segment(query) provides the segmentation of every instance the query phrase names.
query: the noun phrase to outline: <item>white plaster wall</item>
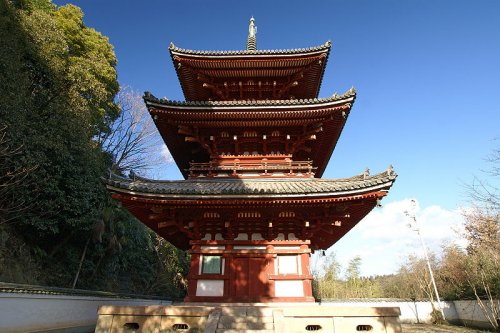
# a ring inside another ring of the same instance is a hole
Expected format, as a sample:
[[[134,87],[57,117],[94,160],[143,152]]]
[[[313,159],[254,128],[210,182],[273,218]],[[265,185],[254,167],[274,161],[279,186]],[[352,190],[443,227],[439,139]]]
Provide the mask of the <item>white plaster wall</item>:
[[[279,255],[278,258],[278,274],[282,275],[287,274],[298,274],[298,256],[294,255],[290,256],[291,255]]]
[[[0,293],[0,332],[5,333],[30,332],[42,331],[52,329],[75,328],[70,331],[77,332],[76,327],[91,326],[95,327],[97,320],[97,310],[100,305],[127,305],[131,306],[154,305],[167,305],[172,303],[169,301],[155,300],[123,299],[88,296],[39,295],[34,294]]]
[[[338,301],[332,302],[323,302],[322,304],[345,306],[355,306],[378,307],[399,307],[401,312],[400,320],[404,323],[430,323],[431,321],[432,304],[429,302],[396,301],[387,300],[382,301],[352,302],[345,301],[347,302]],[[442,302],[443,311],[447,319],[456,321],[458,318],[453,302]]]
[[[467,325],[480,327],[485,328],[489,328],[491,327],[488,320],[485,315],[484,312],[476,301],[454,301],[455,308],[459,318]],[[490,318],[494,317],[491,311],[491,304],[487,301],[483,301],[485,305],[489,310]],[[500,308],[500,300],[494,300],[493,302],[495,303],[497,308]]]
[[[281,281],[277,280],[275,282],[275,297],[303,297],[304,295],[303,284],[303,280],[285,280]]]
[[[325,301],[321,304],[336,306],[356,306],[379,307],[399,307],[401,311],[400,321],[406,323],[431,323],[431,319],[432,306],[430,302],[395,301],[384,300],[382,301],[368,301],[364,302],[354,301]],[[465,301],[454,301],[442,302],[443,310],[446,320],[452,323],[463,324],[470,326],[482,328],[489,328],[491,327],[482,311],[476,301],[471,300]],[[500,306],[500,301],[496,300],[498,306]]]
[[[202,296],[219,297],[223,296],[224,288],[224,281],[222,280],[197,280],[196,296]]]

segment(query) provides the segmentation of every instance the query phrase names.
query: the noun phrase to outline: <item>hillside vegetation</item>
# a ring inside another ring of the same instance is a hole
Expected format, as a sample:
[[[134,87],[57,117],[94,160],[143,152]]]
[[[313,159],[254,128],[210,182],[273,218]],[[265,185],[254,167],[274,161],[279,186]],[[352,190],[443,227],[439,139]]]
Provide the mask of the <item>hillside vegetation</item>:
[[[0,281],[103,290],[180,297],[184,291],[176,286],[176,273],[187,274],[188,260],[185,253],[174,248],[145,227],[112,200],[101,182],[101,178],[109,173],[109,169],[119,172],[116,152],[102,146],[124,112],[115,98],[120,89],[117,79],[115,53],[107,38],[91,28],[84,26],[82,9],[72,5],[57,7],[48,0],[0,0],[0,120]]]

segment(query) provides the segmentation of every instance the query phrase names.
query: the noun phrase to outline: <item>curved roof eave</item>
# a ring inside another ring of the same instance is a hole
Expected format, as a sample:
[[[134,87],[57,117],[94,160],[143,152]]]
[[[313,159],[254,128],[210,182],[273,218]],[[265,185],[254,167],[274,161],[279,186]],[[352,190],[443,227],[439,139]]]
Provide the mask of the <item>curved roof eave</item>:
[[[239,57],[237,58],[246,57],[257,57],[274,55],[275,56],[296,56],[309,55],[319,53],[328,53],[331,47],[331,41],[328,41],[323,44],[317,46],[305,48],[286,49],[266,50],[231,50],[227,51],[213,50],[195,50],[179,48],[170,42],[169,51],[173,57],[175,55],[180,55],[196,57],[213,58],[230,58]]]
[[[239,108],[258,107],[263,108],[270,107],[275,108],[281,106],[308,107],[321,106],[331,104],[341,104],[347,102],[352,102],[356,96],[356,91],[353,87],[340,96],[335,92],[332,96],[324,98],[303,99],[287,100],[260,100],[238,101],[176,101],[163,98],[157,98],[149,92],[145,92],[143,98],[147,106],[162,107],[178,107],[196,109],[202,108],[221,109],[228,108],[235,109]]]
[[[156,181],[139,178],[132,180],[119,177],[104,180],[108,189],[113,192],[152,199],[167,200],[201,200],[224,199],[298,199],[331,198],[360,195],[375,191],[389,191],[397,176],[390,167],[387,171],[373,176],[358,176],[350,178],[334,180],[315,179],[285,179],[263,180],[213,179],[202,181],[197,181],[194,188],[185,185],[191,185],[192,181]],[[298,188],[295,184],[303,185],[302,189]],[[279,182],[281,186],[271,186]],[[204,189],[203,184],[208,185]]]

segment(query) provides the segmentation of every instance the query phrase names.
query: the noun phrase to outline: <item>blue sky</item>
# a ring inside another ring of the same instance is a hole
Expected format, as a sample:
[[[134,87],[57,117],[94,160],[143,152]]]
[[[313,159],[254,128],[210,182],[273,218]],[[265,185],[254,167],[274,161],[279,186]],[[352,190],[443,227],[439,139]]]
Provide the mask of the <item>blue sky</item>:
[[[379,255],[407,253],[390,242],[414,237],[411,233],[395,232],[389,221],[403,225],[406,221],[393,211],[404,210],[408,198],[415,198],[419,203],[417,215],[422,218],[422,228],[429,229],[430,247],[437,250],[455,224],[459,224],[458,208],[468,205],[464,184],[489,167],[484,159],[500,141],[494,139],[500,137],[500,2],[483,0],[473,1],[430,0],[286,1],[148,1],[84,0],[71,2],[82,8],[85,14],[85,23],[109,37],[118,58],[119,82],[141,92],[147,90],[159,97],[184,100],[168,52],[168,44],[172,42],[182,48],[206,50],[232,50],[245,48],[249,18],[254,15],[258,27],[257,44],[258,49],[279,49],[315,46],[331,40],[333,44],[320,95],[325,98],[335,92],[343,93],[353,85],[358,91],[358,97],[323,178],[351,177],[368,167],[375,173],[386,169],[392,163],[399,177],[381,209],[365,220],[333,248],[343,263],[355,254],[364,255],[363,274],[391,273],[401,258],[392,257],[384,264],[374,263],[374,249],[380,248]],[[171,179],[181,178],[174,165],[163,167],[162,176]],[[391,236],[391,241],[384,237],[377,238],[373,226]],[[418,243],[416,238],[405,245],[408,252]],[[68,1],[54,1],[59,5]]]

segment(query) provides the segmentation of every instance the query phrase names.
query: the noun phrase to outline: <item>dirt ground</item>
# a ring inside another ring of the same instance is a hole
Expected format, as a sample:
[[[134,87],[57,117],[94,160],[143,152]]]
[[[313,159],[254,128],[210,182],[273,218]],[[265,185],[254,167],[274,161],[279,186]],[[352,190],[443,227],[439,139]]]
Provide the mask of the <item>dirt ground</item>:
[[[479,330],[475,329],[458,326],[444,325],[417,324],[402,324],[402,329],[403,333],[484,333],[489,331]]]

